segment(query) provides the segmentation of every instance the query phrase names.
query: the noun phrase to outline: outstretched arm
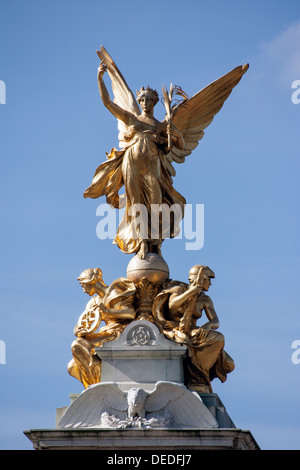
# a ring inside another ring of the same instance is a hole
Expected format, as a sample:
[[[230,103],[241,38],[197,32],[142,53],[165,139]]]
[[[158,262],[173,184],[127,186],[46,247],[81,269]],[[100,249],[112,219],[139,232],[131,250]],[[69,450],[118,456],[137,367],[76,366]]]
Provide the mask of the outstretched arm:
[[[99,90],[102,101],[104,105],[116,118],[121,120],[127,125],[132,125],[134,117],[130,112],[126,111],[119,106],[111,100],[103,79],[103,76],[106,70],[106,67],[103,61],[99,65],[97,77]]]

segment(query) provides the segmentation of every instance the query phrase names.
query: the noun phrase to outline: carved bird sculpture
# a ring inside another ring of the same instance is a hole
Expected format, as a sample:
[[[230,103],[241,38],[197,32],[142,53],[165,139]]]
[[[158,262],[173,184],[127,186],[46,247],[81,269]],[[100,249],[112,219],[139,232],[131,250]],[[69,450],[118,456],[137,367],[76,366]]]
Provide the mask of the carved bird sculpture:
[[[93,385],[84,390],[68,408],[58,424],[58,428],[64,429],[81,428],[103,428],[103,415],[112,417],[120,422],[125,422],[144,419],[150,424],[154,421],[163,423],[167,421],[169,427],[215,428],[218,424],[199,396],[190,391],[182,384],[161,381],[157,383],[154,391],[149,393],[141,388],[133,388],[126,392],[122,391],[115,382],[105,382]]]

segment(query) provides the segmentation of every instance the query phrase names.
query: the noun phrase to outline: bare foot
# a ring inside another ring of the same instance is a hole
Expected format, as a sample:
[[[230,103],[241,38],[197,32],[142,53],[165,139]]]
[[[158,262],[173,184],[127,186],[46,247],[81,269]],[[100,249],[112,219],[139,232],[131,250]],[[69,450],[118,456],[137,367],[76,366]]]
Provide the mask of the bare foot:
[[[148,251],[147,245],[146,241],[142,241],[141,244],[140,249],[138,253],[138,255],[141,259],[145,259],[146,255]]]

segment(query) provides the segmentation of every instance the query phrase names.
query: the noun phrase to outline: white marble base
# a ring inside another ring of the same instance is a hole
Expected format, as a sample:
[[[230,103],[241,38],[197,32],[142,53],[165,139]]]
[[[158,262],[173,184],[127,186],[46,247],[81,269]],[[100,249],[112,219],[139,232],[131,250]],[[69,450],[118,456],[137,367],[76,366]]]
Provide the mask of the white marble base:
[[[226,429],[222,429],[168,430],[134,430],[130,429],[120,430],[51,430],[51,429],[23,431],[33,444],[34,449],[41,450],[101,450],[119,452],[117,451],[131,450],[136,452],[140,450],[147,450],[153,453],[163,451],[175,451],[220,450],[260,450],[250,431],[238,429]]]

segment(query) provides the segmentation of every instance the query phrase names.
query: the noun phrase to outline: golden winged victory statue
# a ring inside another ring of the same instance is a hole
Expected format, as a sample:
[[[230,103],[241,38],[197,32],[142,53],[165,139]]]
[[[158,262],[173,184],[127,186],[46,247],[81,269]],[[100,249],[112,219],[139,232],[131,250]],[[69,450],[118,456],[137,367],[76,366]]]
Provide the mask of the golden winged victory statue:
[[[134,320],[147,320],[155,324],[168,340],[187,345],[188,357],[185,367],[185,379],[190,389],[212,392],[210,381],[217,377],[223,382],[234,367],[234,362],[224,350],[224,336],[218,332],[219,320],[211,300],[205,293],[209,289],[214,273],[208,267],[197,264],[189,271],[189,283],[170,280],[168,267],[161,254],[162,243],[167,238],[172,238],[179,234],[180,223],[183,217],[186,199],[173,187],[174,163],[182,164],[197,146],[205,131],[248,68],[248,64],[236,68],[207,86],[190,98],[179,86],[171,86],[169,91],[163,86],[163,100],[166,110],[165,120],[159,121],[154,116],[154,108],[159,100],[158,92],[147,86],[140,89],[135,97],[117,66],[103,46],[97,53],[101,61],[97,76],[100,94],[103,104],[117,118],[119,134],[119,149],[113,148],[107,155],[107,159],[97,167],[91,184],[84,193],[85,198],[98,198],[105,195],[107,203],[118,209],[125,208],[125,212],[113,241],[122,252],[134,255],[127,268],[127,277],[120,277],[107,286],[102,279],[102,272],[100,268],[85,270],[78,279],[85,292],[92,296],[74,329],[76,338],[72,345],[73,358],[68,365],[68,372],[87,386],[101,382],[101,362],[95,353],[95,348],[117,339],[127,325]],[[167,228],[159,215],[164,207],[173,209]],[[106,71],[111,79],[113,100],[109,94],[103,79]],[[208,320],[201,328],[197,324],[203,312]],[[123,194],[118,194],[122,187],[126,188]]]
[[[124,217],[119,227],[114,241],[124,253],[138,253],[142,259],[147,252],[160,253],[160,248],[164,238],[162,227],[155,227],[155,208],[164,204],[177,207],[179,213],[168,231],[171,239],[179,233],[179,223],[184,214],[185,198],[174,189],[172,178],[176,175],[173,162],[181,164],[196,147],[204,135],[205,130],[248,68],[247,65],[237,67],[190,98],[178,87],[171,88],[169,94],[163,89],[167,117],[161,122],[154,117],[154,108],[159,100],[158,92],[148,87],[142,87],[137,93],[136,99],[115,63],[105,49],[101,46],[101,51],[97,51],[101,61],[98,71],[98,82],[100,94],[104,105],[118,120],[120,150],[113,148],[107,158],[97,169],[91,184],[84,193],[84,197],[97,198],[105,195],[107,202],[117,208],[121,208],[125,199],[126,209]],[[148,220],[148,230],[144,227],[143,234],[135,222],[135,208],[146,207]],[[106,69],[111,80],[114,98],[111,100],[103,79]],[[171,100],[176,94],[183,98],[179,104],[172,107]],[[119,196],[119,190],[125,186],[125,195]],[[153,231],[157,238],[150,237]]]

